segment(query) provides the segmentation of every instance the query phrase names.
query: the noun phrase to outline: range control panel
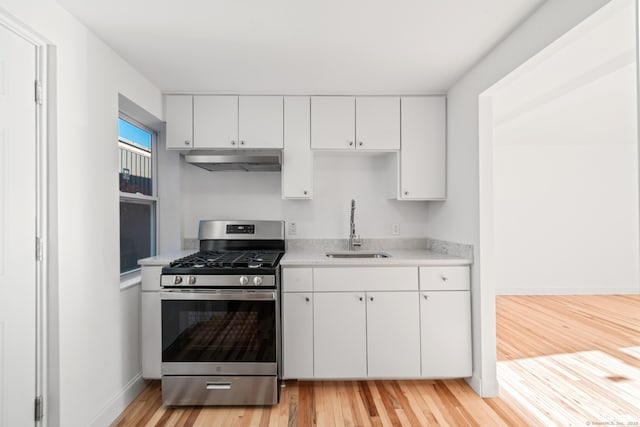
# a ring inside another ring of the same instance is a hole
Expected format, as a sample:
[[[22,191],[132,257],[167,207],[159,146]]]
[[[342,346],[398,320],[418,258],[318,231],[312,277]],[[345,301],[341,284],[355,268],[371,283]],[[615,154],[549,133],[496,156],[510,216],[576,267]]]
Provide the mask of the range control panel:
[[[229,234],[255,234],[255,225],[251,224],[227,224],[226,227],[226,233]]]

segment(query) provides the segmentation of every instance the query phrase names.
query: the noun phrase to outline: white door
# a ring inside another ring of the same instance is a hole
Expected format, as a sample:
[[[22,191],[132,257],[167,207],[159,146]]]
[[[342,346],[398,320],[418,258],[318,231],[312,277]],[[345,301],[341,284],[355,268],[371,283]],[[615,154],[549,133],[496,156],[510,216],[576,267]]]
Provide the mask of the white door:
[[[428,378],[458,378],[471,376],[472,370],[471,328],[470,309],[470,291],[435,291],[433,292],[420,292],[421,329],[422,376]]]
[[[268,148],[283,149],[283,96],[240,96],[238,102],[239,119],[238,130],[240,148],[257,149]]]
[[[34,98],[34,84],[36,76],[36,50],[33,45],[6,29],[0,25],[0,427],[34,425],[34,399],[36,391],[36,262],[35,258],[36,216],[36,108]]]
[[[310,145],[310,98],[299,96],[284,97],[284,142],[282,176],[282,195],[284,199],[290,198],[299,199],[311,199],[313,187],[313,156]]]
[[[238,134],[238,96],[198,95],[193,97],[193,128],[194,148],[222,148],[239,149]]]
[[[193,148],[193,96],[189,95],[169,95],[165,97],[165,112],[167,125],[166,130],[166,147],[169,149],[179,149],[183,150]]]
[[[420,331],[419,298],[418,292],[367,292],[367,322],[368,376],[375,378],[395,378],[410,377],[415,378],[420,376]]]
[[[315,293],[313,302],[314,322],[314,373],[316,378],[363,378],[367,376],[366,355],[366,321],[365,292],[332,293]]]
[[[327,149],[332,150],[355,149],[355,97],[349,97],[315,96],[311,98],[311,145],[312,149]]]
[[[446,97],[403,97],[401,101],[401,131],[402,147],[400,153],[400,179],[399,198],[403,200],[437,200],[446,198]]]
[[[356,102],[356,149],[375,150],[400,150],[400,97],[357,97]]]
[[[313,369],[313,293],[283,293],[283,323],[283,369],[285,378],[312,378],[314,374]]]

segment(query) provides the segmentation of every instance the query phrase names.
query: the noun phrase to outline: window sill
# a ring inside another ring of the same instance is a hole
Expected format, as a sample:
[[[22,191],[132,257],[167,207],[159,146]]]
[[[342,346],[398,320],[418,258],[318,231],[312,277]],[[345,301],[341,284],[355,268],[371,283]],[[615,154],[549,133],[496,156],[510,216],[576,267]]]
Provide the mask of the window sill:
[[[120,280],[120,290],[122,291],[127,289],[141,284],[141,271],[137,271],[131,274],[123,275]]]

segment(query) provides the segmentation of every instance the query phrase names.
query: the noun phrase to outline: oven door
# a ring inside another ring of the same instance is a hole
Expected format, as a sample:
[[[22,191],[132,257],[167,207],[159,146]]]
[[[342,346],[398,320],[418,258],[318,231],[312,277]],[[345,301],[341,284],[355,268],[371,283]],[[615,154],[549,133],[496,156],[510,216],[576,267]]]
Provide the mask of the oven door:
[[[276,375],[279,340],[279,309],[276,291],[235,291],[174,290],[161,292],[162,368],[162,375]]]

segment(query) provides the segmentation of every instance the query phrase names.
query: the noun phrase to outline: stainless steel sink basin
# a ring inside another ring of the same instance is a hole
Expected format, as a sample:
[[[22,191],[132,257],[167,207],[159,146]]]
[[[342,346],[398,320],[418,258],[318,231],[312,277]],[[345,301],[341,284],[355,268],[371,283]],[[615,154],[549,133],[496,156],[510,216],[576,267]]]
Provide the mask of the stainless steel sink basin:
[[[325,255],[330,258],[345,258],[349,259],[360,258],[389,258],[391,255],[381,252],[329,252]]]

